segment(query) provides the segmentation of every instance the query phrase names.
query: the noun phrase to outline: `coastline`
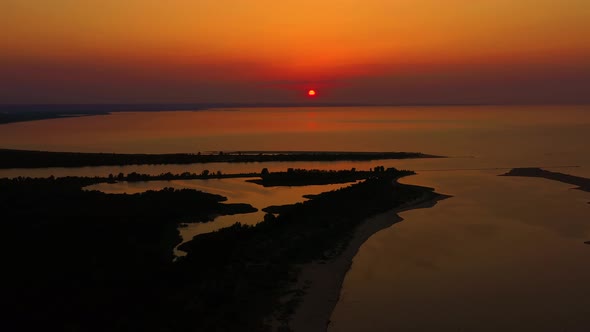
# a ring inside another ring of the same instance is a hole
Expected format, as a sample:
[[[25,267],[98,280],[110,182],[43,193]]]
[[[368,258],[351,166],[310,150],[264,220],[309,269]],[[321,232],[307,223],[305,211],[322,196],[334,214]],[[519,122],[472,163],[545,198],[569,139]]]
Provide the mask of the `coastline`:
[[[295,332],[303,331],[310,332],[323,332],[327,330],[333,310],[338,302],[345,277],[352,266],[354,258],[363,244],[372,236],[378,232],[404,220],[399,214],[404,211],[423,208],[429,208],[435,206],[438,201],[443,200],[451,196],[436,193],[432,191],[426,191],[421,197],[411,202],[406,203],[390,211],[373,216],[358,226],[346,248],[336,257],[327,261],[316,261],[302,266],[295,288],[304,290],[304,294],[289,320],[288,327]],[[397,181],[394,185],[398,185]]]
[[[322,151],[288,152],[262,151],[243,153],[239,151],[229,152],[220,151],[216,154],[186,153],[148,154],[74,152],[62,152],[8,149],[0,148],[0,169],[22,168],[77,167],[107,166],[144,165],[189,164],[223,163],[278,162],[316,161],[328,162],[333,161],[367,161],[401,159],[445,158],[447,157],[414,152],[354,152]]]
[[[576,189],[588,192],[590,192],[590,178],[581,177],[563,173],[549,171],[541,168],[532,167],[530,168],[512,168],[509,172],[499,175],[502,176],[531,177],[540,178],[551,180],[574,185],[578,186]]]

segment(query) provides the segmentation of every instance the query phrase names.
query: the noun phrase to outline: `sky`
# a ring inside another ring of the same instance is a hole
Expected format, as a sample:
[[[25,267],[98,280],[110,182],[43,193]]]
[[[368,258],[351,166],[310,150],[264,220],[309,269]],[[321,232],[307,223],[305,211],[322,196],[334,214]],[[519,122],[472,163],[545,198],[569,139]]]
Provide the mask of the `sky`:
[[[521,103],[590,103],[590,1],[586,0],[291,0],[125,0],[1,0],[0,5],[0,103],[301,103],[312,102],[383,104]],[[314,98],[307,96],[307,89],[317,90]]]

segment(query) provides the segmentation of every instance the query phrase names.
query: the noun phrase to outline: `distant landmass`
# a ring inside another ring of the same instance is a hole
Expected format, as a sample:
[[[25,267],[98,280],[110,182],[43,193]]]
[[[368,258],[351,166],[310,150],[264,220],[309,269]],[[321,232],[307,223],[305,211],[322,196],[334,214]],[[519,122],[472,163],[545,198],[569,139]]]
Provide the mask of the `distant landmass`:
[[[104,115],[115,112],[151,112],[174,111],[200,111],[210,109],[221,109],[279,107],[328,107],[393,106],[480,106],[480,104],[467,103],[463,104],[452,104],[446,105],[434,103],[414,104],[378,104],[356,103],[334,103],[306,102],[304,103],[147,103],[127,104],[123,103],[119,104],[0,104],[0,124],[70,117]]]
[[[415,152],[292,152],[270,151],[228,152],[219,152],[215,154],[192,154],[188,153],[168,154],[125,154],[103,153],[53,152],[20,150],[0,149],[0,169],[15,168],[75,167],[159,164],[183,164],[224,162],[228,163],[243,162],[322,161],[362,161],[396,159],[429,158],[443,158],[440,156],[431,155]]]

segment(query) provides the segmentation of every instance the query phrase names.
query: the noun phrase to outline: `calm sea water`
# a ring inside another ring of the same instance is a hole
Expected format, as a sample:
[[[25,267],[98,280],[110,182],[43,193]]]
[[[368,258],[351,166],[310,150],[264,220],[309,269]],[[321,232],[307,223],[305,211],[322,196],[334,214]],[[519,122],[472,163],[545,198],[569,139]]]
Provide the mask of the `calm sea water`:
[[[65,151],[134,152],[187,152],[265,150],[414,151],[451,156],[453,158],[366,162],[167,165],[30,170],[0,170],[0,176],[95,175],[135,171],[143,173],[221,171],[225,173],[242,171],[283,170],[289,167],[332,169],[365,169],[380,165],[417,170],[419,174],[402,181],[433,187],[439,192],[453,196],[432,208],[403,212],[404,221],[374,235],[361,248],[346,278],[339,302],[331,318],[330,331],[587,331],[590,322],[590,247],[582,242],[590,240],[590,193],[572,190],[570,185],[542,179],[496,176],[513,167],[538,166],[544,167],[571,166],[554,170],[590,178],[590,106],[516,107],[491,107],[429,107],[261,109],[195,112],[139,113],[118,113],[114,115],[18,123],[0,126],[0,147]],[[224,190],[232,195],[248,191],[241,182],[229,181],[209,191]],[[263,193],[233,198],[259,207],[272,200]],[[299,199],[301,193],[288,188],[280,188],[271,194]],[[173,183],[181,187],[194,187],[196,183]],[[129,186],[110,190],[132,190]]]
[[[254,109],[181,112],[116,113],[112,115],[47,120],[0,125],[0,148],[32,149],[58,151],[147,153],[265,150],[332,151],[416,151],[454,157],[442,160],[387,161],[388,165],[397,165],[417,170],[567,165],[590,166],[590,156],[587,145],[590,129],[590,106],[464,106],[460,107],[379,107]],[[69,169],[17,170],[0,170],[0,177],[27,175],[106,175],[113,173],[136,171],[153,174],[170,171],[182,171],[221,170],[226,173],[240,171],[258,171],[264,167],[274,170],[283,170],[289,167],[328,168],[372,167],[376,163],[340,163],[309,163],[225,164],[101,167]]]
[[[495,171],[461,171],[457,172],[430,172],[407,178],[403,182],[436,187],[437,191],[454,196],[438,203],[434,208],[408,211],[400,214],[405,220],[373,236],[360,249],[345,280],[339,301],[331,317],[330,332],[357,331],[587,331],[590,323],[590,246],[583,243],[590,239],[590,193],[571,189],[571,185],[534,178],[499,177]]]

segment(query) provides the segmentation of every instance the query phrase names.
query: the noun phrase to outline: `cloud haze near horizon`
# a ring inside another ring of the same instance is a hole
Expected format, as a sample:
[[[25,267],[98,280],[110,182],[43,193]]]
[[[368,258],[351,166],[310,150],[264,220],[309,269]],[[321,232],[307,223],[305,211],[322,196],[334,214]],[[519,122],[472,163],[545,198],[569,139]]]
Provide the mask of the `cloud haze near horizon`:
[[[221,102],[276,103],[309,101],[304,92],[310,87],[319,91],[315,102],[385,104],[430,103],[588,103],[590,98],[590,2],[582,0],[551,1],[463,0],[436,1],[432,0],[398,1],[371,0],[309,1],[231,0],[201,1],[173,0],[165,3],[157,1],[86,1],[84,5],[77,1],[5,0],[0,5],[0,39],[3,51],[0,56],[0,103],[201,103]]]

